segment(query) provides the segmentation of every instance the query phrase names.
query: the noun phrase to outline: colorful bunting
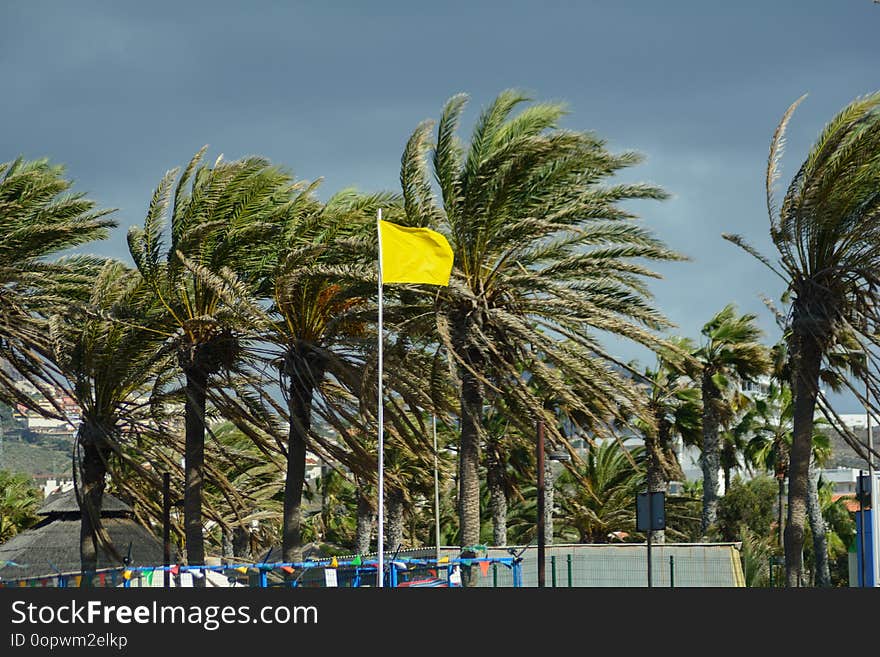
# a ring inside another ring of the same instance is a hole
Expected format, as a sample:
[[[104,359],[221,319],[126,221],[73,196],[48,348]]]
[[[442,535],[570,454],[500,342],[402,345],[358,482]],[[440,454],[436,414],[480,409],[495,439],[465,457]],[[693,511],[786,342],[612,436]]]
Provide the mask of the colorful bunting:
[[[102,571],[99,575],[99,582],[101,587],[104,587],[106,584],[106,574]]]
[[[338,561],[335,555],[332,559],[329,567],[332,568],[338,568]]]
[[[131,570],[127,569],[123,571],[123,578],[127,581],[132,579],[133,574]]]
[[[175,565],[171,567],[170,566],[169,571],[172,575],[177,576],[179,572],[179,565]]]
[[[351,564],[355,566],[360,566],[362,563],[361,555],[359,553],[353,560],[352,558]]]
[[[294,572],[294,568],[290,566],[281,566],[280,569],[284,572],[288,574],[293,574]]]
[[[147,586],[152,586],[152,582],[154,574],[154,569],[149,569],[151,570],[145,570],[143,573],[145,581],[146,579]]]
[[[480,570],[483,577],[487,577],[489,569],[490,563],[489,561],[480,561],[479,564]]]
[[[247,566],[242,566],[234,568],[234,570],[242,574],[246,574],[248,570]]]
[[[447,556],[443,556],[445,557],[442,557],[438,560],[438,564],[442,564],[449,563],[449,557]]]

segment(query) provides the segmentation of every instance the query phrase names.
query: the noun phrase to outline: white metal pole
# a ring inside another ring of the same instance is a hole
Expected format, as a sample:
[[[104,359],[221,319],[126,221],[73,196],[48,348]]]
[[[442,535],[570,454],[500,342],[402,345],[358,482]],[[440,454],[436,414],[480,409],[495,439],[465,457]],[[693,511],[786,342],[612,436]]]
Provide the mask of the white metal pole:
[[[378,559],[377,586],[383,588],[384,572],[384,465],[383,461],[384,415],[383,370],[383,299],[382,244],[380,222],[382,218],[382,212],[380,207],[377,214],[378,262],[378,408],[377,412],[378,428],[378,530],[377,543]]]
[[[434,455],[434,488],[435,498],[434,502],[435,510],[435,526],[436,548],[436,558],[438,562],[441,556],[440,551],[440,518],[439,495],[438,453],[437,431],[436,424],[436,415],[432,415],[432,420]]]
[[[873,441],[871,415],[870,390],[867,368],[867,348],[866,350],[866,416],[868,451],[868,477],[869,485],[868,489],[871,518],[872,539],[869,547],[872,558],[873,582],[874,587],[880,585],[878,581],[880,573],[880,555],[878,530],[880,530],[880,521],[878,521],[877,488],[875,484],[873,461]]]

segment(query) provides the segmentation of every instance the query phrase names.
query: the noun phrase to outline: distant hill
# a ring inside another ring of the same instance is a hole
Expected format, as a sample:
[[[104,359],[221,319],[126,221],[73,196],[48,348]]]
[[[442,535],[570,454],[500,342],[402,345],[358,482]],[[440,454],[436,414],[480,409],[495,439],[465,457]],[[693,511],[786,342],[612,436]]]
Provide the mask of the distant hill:
[[[855,452],[839,433],[835,431],[828,431],[829,436],[832,448],[832,456],[825,467],[834,467],[867,468],[866,460],[859,456]],[[863,444],[867,445],[867,431],[864,429],[853,429],[852,432]],[[875,427],[872,433],[875,450],[880,446],[880,428]]]
[[[27,474],[33,477],[69,478],[71,473],[71,445],[62,445],[56,437],[46,439],[30,436],[28,442],[19,436],[4,436],[0,458],[0,469]]]

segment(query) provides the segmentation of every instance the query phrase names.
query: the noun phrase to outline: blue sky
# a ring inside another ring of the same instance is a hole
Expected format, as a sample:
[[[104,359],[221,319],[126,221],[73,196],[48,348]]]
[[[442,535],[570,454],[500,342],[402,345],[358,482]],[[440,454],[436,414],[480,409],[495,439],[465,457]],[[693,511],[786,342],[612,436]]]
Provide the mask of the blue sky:
[[[782,183],[793,173],[824,123],[853,98],[879,89],[880,6],[869,0],[779,0],[724,2],[716,0],[533,2],[172,2],[36,2],[0,4],[0,68],[4,91],[0,109],[0,160],[46,156],[65,165],[77,186],[105,206],[118,208],[119,230],[91,251],[127,259],[124,235],[129,226],[141,223],[153,188],[167,169],[184,164],[201,145],[209,143],[211,156],[265,155],[304,178],[324,177],[323,196],[350,185],[366,190],[397,189],[399,157],[408,135],[422,119],[437,117],[444,100],[460,91],[472,96],[466,123],[502,89],[517,86],[540,100],[564,100],[570,108],[564,127],[597,132],[614,150],[635,149],[646,155],[645,163],[626,172],[623,179],[657,182],[673,195],[665,202],[641,202],[632,206],[667,244],[691,257],[691,262],[661,266],[664,279],[653,285],[658,304],[683,334],[696,335],[702,323],[729,301],[760,315],[762,325],[774,339],[778,333],[759,296],[779,297],[781,286],[762,266],[721,238],[721,232],[739,232],[771,255],[762,180],[770,137],[785,108],[804,92],[810,94],[791,122]],[[621,342],[613,348],[622,358],[646,357],[640,350]],[[840,400],[841,412],[857,411],[851,400]]]

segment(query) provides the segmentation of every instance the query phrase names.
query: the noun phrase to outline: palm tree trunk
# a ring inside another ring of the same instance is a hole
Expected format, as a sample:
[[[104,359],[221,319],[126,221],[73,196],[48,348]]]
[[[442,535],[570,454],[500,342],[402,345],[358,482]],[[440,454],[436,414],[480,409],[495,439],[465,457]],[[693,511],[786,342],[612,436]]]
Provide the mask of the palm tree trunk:
[[[718,473],[720,465],[719,424],[716,411],[714,407],[720,395],[712,379],[711,372],[705,371],[702,376],[703,426],[703,442],[700,460],[703,476],[703,505],[701,519],[701,533],[705,537],[717,520],[718,490]]]
[[[202,519],[202,499],[204,476],[204,447],[205,417],[208,377],[204,369],[198,366],[186,368],[185,443],[185,466],[184,517],[186,552],[187,563],[193,565],[201,565],[205,563],[204,541]],[[204,578],[193,578],[193,587],[204,587]]]
[[[80,555],[83,586],[91,586],[93,577],[98,565],[98,549],[99,541],[97,533],[99,528],[107,468],[107,451],[100,446],[106,443],[98,433],[99,429],[83,425],[80,429],[79,439],[82,449],[81,474],[81,502]]]
[[[724,496],[730,490],[732,473],[735,473],[739,465],[737,441],[733,435],[728,435],[722,440],[721,455],[721,463],[723,471],[724,483]]]
[[[818,485],[819,473],[811,462],[809,469],[809,489],[807,505],[809,520],[812,532],[815,557],[815,586],[820,587],[830,587],[831,583],[827,544],[826,528],[819,501],[818,492]]]
[[[221,555],[225,562],[227,562],[234,557],[233,541],[232,536],[232,532],[230,528],[224,525],[221,528]]]
[[[459,504],[460,538],[462,548],[480,543],[480,486],[479,477],[480,425],[482,417],[483,395],[483,386],[476,376],[466,369],[462,368],[460,401],[461,409],[461,430],[459,450]],[[477,371],[481,369],[480,358],[471,357],[469,365]]]
[[[785,476],[778,476],[778,538],[779,548],[783,547],[784,543],[784,505],[785,483]]]
[[[493,444],[487,447],[487,481],[490,511],[493,528],[493,546],[507,546],[507,522],[508,502],[505,487],[505,465],[497,445]]]
[[[395,551],[403,544],[404,517],[404,497],[402,492],[394,487],[388,490],[386,501],[385,544],[390,550]]]
[[[289,382],[289,426],[287,467],[285,484],[282,535],[282,557],[286,562],[302,561],[302,497],[305,484],[307,447],[311,416],[311,407],[315,384],[320,379],[312,369],[305,358],[288,356],[287,362]]]
[[[547,546],[552,545],[554,536],[553,518],[554,498],[554,473],[551,466],[551,460],[545,457],[544,462],[544,480],[545,484],[544,491],[544,542]]]
[[[822,353],[817,339],[795,317],[791,353],[794,376],[793,387],[793,436],[790,454],[787,522],[784,534],[785,540],[786,586],[797,587],[802,585],[804,532],[806,516],[809,481],[809,468],[812,455],[812,440],[815,410]]]
[[[375,515],[372,504],[365,486],[359,482],[357,489],[357,514],[356,537],[356,546],[357,554],[366,554],[370,552],[371,546],[371,538]]]
[[[242,526],[235,526],[232,531],[232,542],[233,556],[237,558],[250,559],[252,556],[250,534],[247,528]]]

